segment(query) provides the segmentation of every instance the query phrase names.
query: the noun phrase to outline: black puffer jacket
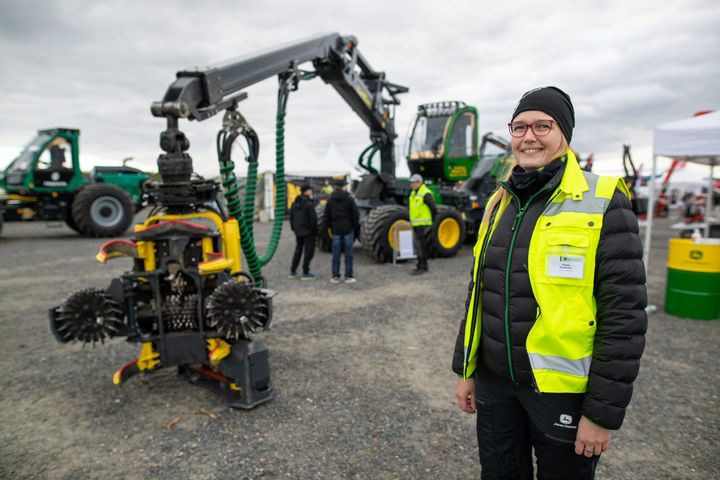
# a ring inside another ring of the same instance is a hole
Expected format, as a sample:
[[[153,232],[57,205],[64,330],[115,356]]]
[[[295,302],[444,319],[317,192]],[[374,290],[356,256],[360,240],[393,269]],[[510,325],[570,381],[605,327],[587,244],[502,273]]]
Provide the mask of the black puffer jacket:
[[[313,235],[317,235],[318,229],[317,218],[313,201],[305,195],[301,195],[297,196],[291,208],[290,216],[291,228],[297,236],[301,237]]]
[[[597,303],[597,326],[594,351],[587,389],[582,409],[585,416],[595,423],[609,429],[619,429],[632,393],[632,384],[638,373],[639,360],[644,348],[644,335],[647,325],[645,275],[637,221],[628,198],[617,189],[604,216],[596,260],[596,274],[594,290]],[[492,372],[521,384],[532,384],[531,369],[525,345],[527,336],[534,323],[537,304],[532,292],[527,269],[529,244],[535,224],[551,194],[560,182],[565,164],[543,185],[530,186],[530,191],[518,189],[511,182],[508,186],[524,205],[533,194],[537,194],[528,205],[521,221],[514,226],[519,209],[518,200],[514,198],[503,214],[488,246],[483,279],[481,340],[478,361]],[[457,339],[453,361],[453,371],[462,375],[465,322],[474,280],[470,281],[465,311]],[[514,228],[519,229],[511,256],[509,249]],[[506,307],[508,312],[509,328],[505,326]],[[509,290],[506,304],[505,287]]]
[[[330,227],[334,235],[345,235],[353,232],[356,238],[359,236],[360,229],[359,218],[359,213],[355,202],[347,192],[342,190],[337,190],[331,194],[326,204],[323,225],[323,231]]]

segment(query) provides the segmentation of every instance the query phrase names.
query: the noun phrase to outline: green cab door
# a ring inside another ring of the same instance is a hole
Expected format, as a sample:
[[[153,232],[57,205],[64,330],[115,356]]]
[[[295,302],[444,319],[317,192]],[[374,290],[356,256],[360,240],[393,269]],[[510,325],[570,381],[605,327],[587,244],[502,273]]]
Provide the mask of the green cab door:
[[[473,167],[477,161],[477,110],[473,107],[465,107],[456,111],[449,120],[446,128],[445,137],[444,160],[444,178],[449,181],[464,181],[469,177]]]
[[[35,156],[34,167],[31,172],[29,188],[39,192],[73,192],[87,181],[80,171],[78,149],[78,134],[75,130],[58,129],[41,131],[41,134],[47,135],[48,139],[39,150]]]

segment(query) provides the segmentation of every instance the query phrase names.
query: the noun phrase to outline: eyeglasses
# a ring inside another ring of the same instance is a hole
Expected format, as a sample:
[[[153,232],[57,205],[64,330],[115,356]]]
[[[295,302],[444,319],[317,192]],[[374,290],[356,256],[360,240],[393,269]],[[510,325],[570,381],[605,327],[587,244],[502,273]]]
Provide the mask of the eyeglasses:
[[[554,121],[550,120],[538,120],[531,124],[527,124],[520,122],[513,122],[508,124],[509,132],[513,137],[523,137],[527,132],[529,126],[535,136],[545,136],[549,134],[552,129]]]

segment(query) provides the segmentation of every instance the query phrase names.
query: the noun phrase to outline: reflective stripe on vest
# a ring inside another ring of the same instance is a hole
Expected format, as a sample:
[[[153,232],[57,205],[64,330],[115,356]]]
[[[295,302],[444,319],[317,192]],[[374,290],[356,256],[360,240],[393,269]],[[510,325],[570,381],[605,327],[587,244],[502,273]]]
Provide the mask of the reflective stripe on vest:
[[[566,358],[547,355],[543,355],[535,353],[529,353],[530,361],[534,369],[543,370],[552,370],[566,373],[578,376],[587,376],[590,366],[592,357],[590,356],[575,360],[571,360]]]
[[[425,194],[432,193],[429,188],[424,184],[422,184],[417,191],[412,191],[409,197],[409,212],[410,222],[413,227],[432,225],[432,213],[428,205],[424,201]]]
[[[604,214],[617,187],[629,196],[623,181],[615,177],[601,177],[581,170],[572,151],[568,151],[567,165],[560,184],[553,193],[547,206],[537,221],[531,238],[528,256],[528,270],[533,293],[539,305],[536,320],[527,338],[526,345],[536,385],[540,392],[581,393],[585,391],[591,362],[596,324],[596,305],[593,292],[596,253]],[[482,308],[473,308],[481,286],[474,288],[466,321],[465,340],[465,378],[470,378],[475,370],[479,343]],[[478,257],[484,256],[483,247],[489,242],[481,225],[476,246],[476,264],[473,278],[478,279]],[[510,202],[500,201],[498,218]]]
[[[568,212],[594,214],[599,213],[603,215],[609,204],[610,199],[608,198],[585,195],[579,200],[567,201],[559,203],[553,202],[546,208],[542,214],[544,216],[554,216],[559,214]],[[596,193],[599,176],[584,171],[583,175],[588,185],[588,190]]]

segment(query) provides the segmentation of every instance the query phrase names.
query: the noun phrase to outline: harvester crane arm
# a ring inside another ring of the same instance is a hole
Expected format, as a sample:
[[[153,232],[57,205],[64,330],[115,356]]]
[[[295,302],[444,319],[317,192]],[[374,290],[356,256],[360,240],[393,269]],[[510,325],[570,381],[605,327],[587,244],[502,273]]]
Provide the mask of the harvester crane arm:
[[[317,75],[333,87],[369,127],[371,140],[381,147],[381,170],[394,176],[395,165],[393,144],[396,137],[392,107],[399,104],[398,94],[408,92],[407,88],[387,81],[384,72],[375,71],[358,49],[356,37],[334,33],[316,36],[257,53],[221,62],[202,69],[184,70],[177,73],[177,78],[168,88],[162,101],[153,103],[151,110],[154,116],[173,118],[186,118],[200,121],[232,107],[247,96],[242,90],[254,84],[276,75],[287,78],[295,76],[293,88],[297,87],[298,80]],[[314,73],[302,72],[297,68],[307,62],[312,62],[315,69]]]
[[[630,149],[630,145],[623,145],[623,166],[625,173],[625,181],[630,191],[634,196],[634,188],[637,181],[639,175],[631,156]]]

